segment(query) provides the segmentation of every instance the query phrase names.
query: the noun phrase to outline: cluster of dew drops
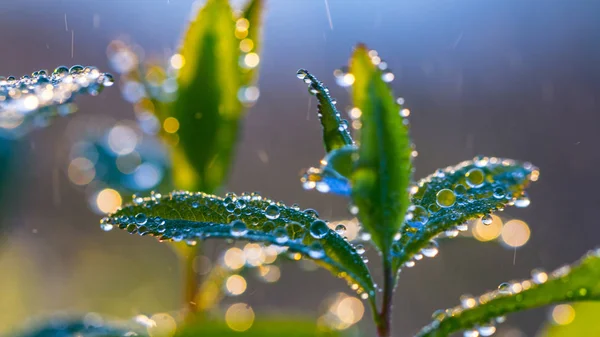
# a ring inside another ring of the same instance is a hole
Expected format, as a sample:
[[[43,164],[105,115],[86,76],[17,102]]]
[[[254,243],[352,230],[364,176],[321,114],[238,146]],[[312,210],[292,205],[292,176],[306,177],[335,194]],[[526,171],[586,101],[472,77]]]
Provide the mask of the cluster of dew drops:
[[[51,74],[44,70],[36,71],[29,76],[25,75],[18,79],[12,76],[6,77],[0,75],[0,129],[11,131],[23,126],[23,122],[27,117],[32,117],[33,125],[27,127],[39,127],[47,125],[49,118],[56,114],[62,115],[74,112],[74,107],[69,104],[76,94],[85,94],[96,95],[105,87],[113,86],[114,82],[112,75],[100,72],[97,68],[75,65],[70,68],[63,66],[57,67]]]
[[[259,232],[268,234],[275,245],[290,247],[294,250],[306,255],[313,259],[322,259],[326,257],[326,253],[323,247],[323,240],[329,236],[337,234],[347,241],[345,235],[346,227],[342,224],[338,224],[332,231],[326,221],[319,219],[318,213],[312,209],[306,209],[301,211],[299,206],[295,204],[287,208],[283,203],[264,198],[255,193],[244,193],[239,196],[233,193],[229,193],[223,198],[199,192],[175,191],[166,196],[153,192],[149,197],[133,196],[133,207],[151,208],[166,200],[175,200],[179,202],[189,202],[189,206],[193,209],[208,206],[214,212],[212,205],[220,205],[225,211],[231,239],[241,239],[250,238],[258,234],[250,232],[256,224],[248,226],[245,222],[239,219],[243,215],[247,215],[251,219],[253,215],[263,216],[263,220],[257,219],[256,223],[260,223]],[[167,229],[167,220],[157,216],[148,217],[145,213],[140,212],[132,216],[122,215],[116,215],[121,209],[101,220],[100,225],[102,230],[111,231],[116,225],[132,234],[160,236],[161,240],[184,241],[189,245],[195,245],[197,239],[207,239],[212,234],[206,233],[186,233],[185,229],[171,233]],[[310,225],[306,226],[298,222],[289,220],[283,216],[283,209],[298,212],[295,216],[302,217],[310,221]],[[357,292],[363,300],[370,296],[357,283],[349,282],[350,287]],[[364,262],[369,262],[364,255],[365,249],[361,243],[355,245],[353,254],[360,256]],[[315,240],[306,247],[302,242],[306,232]],[[371,237],[365,232],[358,236],[362,240],[367,240]],[[286,224],[282,226],[276,226],[274,220],[285,220]],[[349,276],[342,271],[338,276],[342,277]]]
[[[526,174],[518,168],[513,160],[493,157],[478,156],[471,161],[465,161],[454,167],[449,167],[443,170],[439,170],[421,181],[420,186],[412,186],[409,192],[411,196],[415,196],[424,185],[435,181],[443,181],[448,175],[454,175],[460,170],[464,170],[464,184],[460,182],[454,185],[453,189],[443,188],[436,192],[435,202],[426,207],[419,205],[411,205],[405,217],[405,224],[412,230],[418,230],[423,228],[428,224],[430,217],[443,209],[451,210],[456,205],[472,203],[478,199],[491,197],[499,202],[496,211],[502,211],[506,205],[524,208],[530,206],[530,200],[527,193],[523,191],[517,194],[506,192],[501,183],[495,184],[492,175],[485,172],[487,170],[493,170],[496,166],[513,167],[512,174],[515,180],[523,182],[527,179],[535,182],[539,176],[539,170],[530,163],[524,163],[522,168]],[[438,245],[435,238],[425,245],[418,254],[414,255],[411,260],[404,263],[404,267],[411,268],[424,256],[435,257],[438,253]],[[460,232],[467,231],[469,227],[467,223],[462,223],[444,231],[438,236],[452,238],[458,236]],[[393,253],[400,256],[404,253],[403,248],[399,241],[403,234],[399,232],[394,238]],[[491,225],[493,220],[491,214],[487,213],[480,218],[483,225]],[[454,212],[449,214],[449,219],[453,221],[461,215]],[[493,191],[478,190],[488,184],[492,184]]]
[[[505,282],[500,284],[496,290],[488,292],[478,297],[467,294],[460,296],[460,305],[444,310],[437,310],[432,314],[433,322],[421,331],[423,334],[438,328],[443,321],[451,317],[458,316],[465,310],[471,310],[479,306],[487,303],[497,298],[517,295],[532,288],[550,281],[559,279],[566,280],[569,276],[572,269],[569,265],[564,265],[551,272],[546,272],[542,269],[536,268],[531,271],[531,278],[526,280]],[[491,320],[485,324],[481,324],[463,332],[463,337],[477,337],[481,336],[485,337],[493,335],[496,331],[496,324],[502,323],[506,321],[506,316],[498,316]],[[573,299],[578,298],[582,299],[592,294],[591,291],[584,287],[568,290],[567,297]],[[587,254],[579,263],[585,263],[586,258],[600,258],[600,248],[591,250]],[[522,301],[526,295],[524,294],[519,297],[515,297],[515,301]]]

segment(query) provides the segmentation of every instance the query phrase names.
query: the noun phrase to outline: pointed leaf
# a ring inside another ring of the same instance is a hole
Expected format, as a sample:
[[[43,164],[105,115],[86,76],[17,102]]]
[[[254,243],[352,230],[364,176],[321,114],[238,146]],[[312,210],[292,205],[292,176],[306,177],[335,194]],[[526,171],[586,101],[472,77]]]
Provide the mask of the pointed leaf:
[[[499,317],[511,313],[561,302],[600,300],[600,250],[593,250],[572,266],[564,266],[549,274],[536,270],[532,272],[532,279],[519,282],[502,283],[496,291],[489,292],[476,298],[463,298],[462,305],[447,310],[438,314],[435,321],[421,330],[417,335],[421,337],[447,336],[456,331],[477,328],[491,330],[495,330],[490,322]]]
[[[359,286],[360,290],[373,299],[375,294],[373,282],[367,267],[361,257],[351,245],[328,227],[324,221],[318,219],[315,211],[301,211],[261,197],[257,195],[245,195],[237,196],[229,193],[226,199],[202,193],[174,192],[165,197],[155,195],[147,198],[136,197],[133,203],[110,215],[102,221],[102,228],[108,230],[116,226],[129,232],[155,236],[162,240],[193,242],[210,238],[237,239],[276,245],[287,247],[290,252],[299,253],[314,260],[338,275]]]
[[[260,55],[262,31],[262,14],[264,7],[264,0],[251,0],[247,5],[243,12],[241,17],[237,21],[236,25],[238,37],[241,41],[239,47],[243,53],[256,53]],[[254,82],[258,68],[256,67],[249,68],[242,68],[242,84],[246,86],[250,85]],[[239,20],[241,19],[246,19],[247,21]],[[247,29],[243,30],[247,24]]]
[[[468,220],[480,217],[514,203],[518,206],[526,206],[529,202],[523,191],[531,181],[537,181],[539,174],[538,169],[529,163],[522,164],[510,159],[478,157],[471,161],[465,161],[456,166],[441,170],[421,180],[417,185],[418,189],[412,196],[412,204],[406,220],[401,229],[401,238],[394,243],[393,250],[395,271],[423,249],[430,245],[431,240],[447,231],[455,231],[457,226],[463,224]]]
[[[351,175],[355,158],[359,149],[353,145],[346,145],[342,147],[331,151],[321,160],[321,165],[319,168],[311,167],[301,179],[304,189],[309,190],[315,189],[323,193],[332,193],[345,196],[350,196],[351,192],[351,186],[348,177]]]
[[[318,115],[320,119],[323,130],[323,140],[327,152],[338,149],[344,146],[355,144],[348,130],[348,122],[342,119],[340,114],[336,108],[335,102],[329,94],[329,90],[314,76],[304,69],[300,69],[297,73],[298,78],[302,79],[308,86],[309,93],[316,96],[318,103]]]
[[[75,111],[75,107],[72,103],[76,96],[83,94],[97,95],[106,87],[113,85],[115,79],[109,74],[99,72],[97,68],[77,65],[69,68],[62,66],[55,69],[53,73],[49,74],[44,70],[36,71],[30,76],[24,76],[18,79],[11,76],[7,78],[0,75],[0,136],[18,137],[37,127],[47,126],[53,118],[59,115],[66,115]]]
[[[214,191],[221,185],[228,174],[239,130],[239,122],[244,107],[238,98],[238,92],[245,89],[251,80],[248,71],[258,66],[259,56],[254,52],[243,54],[240,49],[239,31],[247,32],[247,25],[234,22],[232,10],[226,0],[209,0],[191,24],[185,36],[180,52],[184,63],[177,76],[178,89],[173,107],[173,116],[178,122],[178,144],[174,158],[179,159],[173,165],[178,167],[179,163],[187,169],[175,172],[175,181],[178,186],[210,192]],[[254,11],[261,8],[257,5],[250,13],[254,19],[260,15]],[[254,30],[258,26],[246,20]]]
[[[401,225],[410,202],[408,191],[410,185],[412,168],[411,157],[412,149],[407,125],[404,119],[399,113],[400,109],[390,88],[382,78],[383,72],[378,69],[365,46],[358,46],[350,62],[350,70],[356,79],[352,89],[354,105],[361,111],[360,123],[361,121],[359,157],[352,174],[352,198],[359,210],[359,218],[366,229],[370,232],[377,247],[387,254],[395,234]]]

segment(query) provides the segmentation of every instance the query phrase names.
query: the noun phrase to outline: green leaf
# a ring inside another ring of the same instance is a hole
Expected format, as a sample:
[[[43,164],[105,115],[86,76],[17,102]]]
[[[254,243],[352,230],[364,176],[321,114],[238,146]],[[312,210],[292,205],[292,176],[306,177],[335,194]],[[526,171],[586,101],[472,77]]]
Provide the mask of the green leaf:
[[[270,317],[262,318],[258,317],[248,329],[242,332],[232,330],[225,322],[213,321],[201,321],[197,324],[193,325],[189,325],[175,335],[177,337],[194,337],[198,336],[215,337],[237,337],[241,335],[249,337],[278,337],[282,336],[291,337],[312,337],[316,336],[327,337],[341,336],[342,332],[332,331],[323,331],[322,327],[318,326],[315,320],[310,318],[302,318]],[[240,325],[244,327],[247,323],[242,322]]]
[[[352,186],[352,198],[359,210],[358,216],[365,228],[371,233],[373,241],[384,254],[388,254],[394,236],[400,227],[410,203],[408,190],[411,182],[412,170],[411,156],[412,150],[406,121],[399,113],[400,109],[390,88],[382,78],[383,74],[377,67],[364,46],[358,46],[350,61],[350,72],[356,77],[352,89],[354,105],[361,111],[360,121],[362,125],[360,129],[360,139],[359,158],[356,162],[351,178]]]
[[[250,33],[256,41],[259,25],[249,21],[249,26],[237,24],[237,29],[232,10],[226,0],[209,0],[191,24],[184,38],[180,53],[185,61],[177,76],[178,89],[173,107],[173,117],[177,119],[179,126],[177,133],[178,143],[174,156],[174,166],[183,169],[175,171],[175,184],[180,187],[211,192],[221,186],[229,171],[239,131],[240,118],[242,117],[243,105],[237,94],[242,90],[246,90],[255,73],[252,69],[258,65],[258,54],[254,53],[243,54],[240,49],[240,32],[252,27]],[[260,16],[260,3],[252,3],[247,12],[248,18],[254,20]]]
[[[318,103],[318,114],[323,130],[323,140],[327,152],[341,148],[341,147],[355,144],[348,130],[348,122],[342,119],[340,114],[336,108],[335,102],[330,95],[328,89],[314,76],[304,69],[300,69],[297,73],[298,78],[302,79],[308,86],[309,93],[316,96]]]
[[[287,247],[290,252],[299,253],[314,260],[337,275],[358,286],[360,292],[374,301],[375,288],[367,267],[360,256],[352,246],[334,231],[311,210],[301,211],[261,197],[255,194],[238,196],[230,194],[223,198],[199,192],[195,193],[176,191],[164,197],[156,194],[146,198],[136,197],[134,202],[102,220],[102,229],[109,230],[116,226],[131,233],[156,236],[161,240],[176,241],[186,241],[191,244],[199,240],[214,238],[243,240]]]
[[[353,145],[347,145],[331,151],[321,160],[321,165],[319,168],[311,167],[301,179],[304,189],[309,190],[315,189],[320,192],[325,193],[332,193],[345,196],[350,196],[351,192],[351,186],[348,178],[352,172],[354,161],[358,151],[357,147]]]
[[[560,337],[583,336],[600,336],[600,326],[598,323],[598,312],[600,312],[600,302],[580,302],[569,305],[561,305],[553,308],[551,316],[557,315],[561,322],[548,322],[536,336],[545,337]],[[570,318],[573,321],[569,322]]]
[[[496,319],[510,313],[557,303],[564,302],[600,300],[600,250],[592,250],[573,266],[563,266],[549,274],[536,270],[532,271],[532,279],[501,284],[497,290],[486,293],[476,298],[462,297],[462,305],[434,314],[435,321],[421,330],[417,335],[421,337],[446,336],[457,331],[471,329],[495,330],[492,322]]]
[[[9,137],[19,137],[35,128],[48,125],[53,118],[59,115],[66,115],[75,111],[74,98],[78,95],[84,94],[97,95],[106,87],[113,85],[115,79],[109,74],[99,72],[95,67],[85,67],[76,65],[69,68],[62,66],[55,69],[53,73],[49,74],[44,70],[35,71],[31,76],[24,76],[19,79],[11,76],[7,77],[0,76],[0,136]]]
[[[243,52],[249,53],[251,52],[260,54],[262,30],[262,14],[264,7],[264,0],[251,0],[247,5],[240,19],[242,18],[248,21],[241,21],[238,19],[239,24],[235,26],[241,26],[242,28],[246,25],[248,25],[247,34],[242,30],[238,30],[239,37],[243,37],[240,42],[240,51],[243,47]],[[243,85],[250,85],[254,82],[258,68],[256,66],[251,68],[242,68],[242,79],[241,81]]]
[[[537,181],[539,174],[538,168],[529,163],[520,163],[510,159],[477,157],[472,161],[465,161],[456,166],[437,171],[431,175],[421,180],[417,185],[418,189],[412,196],[412,204],[406,220],[400,231],[401,235],[400,239],[394,242],[393,250],[394,260],[394,270],[398,270],[406,263],[412,263],[411,259],[424,249],[430,248],[434,239],[440,235],[447,233],[452,237],[457,231],[457,226],[463,224],[468,220],[480,217],[513,204],[524,207],[530,203],[523,191],[531,181]]]

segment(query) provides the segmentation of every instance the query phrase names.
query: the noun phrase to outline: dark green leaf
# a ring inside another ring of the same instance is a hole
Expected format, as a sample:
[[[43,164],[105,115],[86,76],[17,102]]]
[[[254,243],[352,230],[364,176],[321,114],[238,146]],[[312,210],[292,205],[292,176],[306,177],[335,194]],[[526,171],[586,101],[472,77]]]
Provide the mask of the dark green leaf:
[[[377,67],[365,46],[358,46],[350,62],[350,72],[356,77],[352,89],[354,105],[361,111],[360,122],[361,122],[359,156],[352,174],[352,198],[359,210],[358,216],[365,228],[371,233],[373,241],[379,249],[387,255],[395,235],[402,223],[410,203],[408,190],[411,182],[412,168],[411,158],[412,150],[406,121],[399,113],[400,109],[390,88],[382,78],[384,74]]]
[[[348,178],[352,172],[354,161],[358,151],[357,147],[353,145],[347,145],[331,151],[322,159],[320,168],[310,168],[301,180],[303,187],[307,190],[315,189],[323,193],[332,193],[340,195],[349,196],[351,192],[350,182]]]
[[[178,91],[173,106],[173,115],[179,123],[178,136],[178,145],[174,153],[175,179],[176,186],[211,192],[221,186],[229,170],[239,131],[239,122],[242,115],[243,105],[238,96],[246,97],[245,92],[250,81],[250,70],[258,65],[258,54],[251,52],[243,55],[240,49],[239,31],[250,28],[238,24],[237,29],[229,3],[224,0],[209,0],[191,24],[185,36],[180,53],[185,61],[177,76]],[[249,9],[250,19],[259,17],[260,4],[254,4]],[[250,22],[253,36],[257,35],[258,25]]]
[[[432,240],[446,232],[452,236],[457,231],[456,227],[464,223],[468,220],[480,217],[513,204],[523,207],[530,203],[523,191],[530,182],[537,180],[539,175],[538,169],[529,163],[522,164],[510,159],[478,157],[471,161],[466,161],[456,166],[440,170],[420,181],[417,185],[418,189],[412,196],[412,204],[406,220],[401,229],[401,238],[394,243],[393,250],[395,270],[410,262],[413,256],[432,244]]]
[[[300,69],[297,73],[298,78],[302,79],[308,86],[309,93],[316,96],[318,103],[318,115],[320,119],[323,130],[323,140],[327,152],[338,149],[344,146],[355,144],[348,130],[348,122],[342,119],[340,114],[336,108],[335,102],[330,95],[328,89],[314,76],[304,69]]]
[[[290,252],[299,253],[314,260],[339,276],[358,286],[361,293],[368,295],[370,299],[374,299],[375,288],[367,267],[360,256],[352,246],[334,231],[323,221],[319,219],[314,211],[302,211],[277,203],[254,194],[237,196],[229,193],[225,199],[202,193],[174,192],[164,197],[155,194],[147,198],[136,197],[133,203],[110,215],[102,221],[102,228],[108,230],[116,226],[132,233],[156,236],[161,240],[193,242],[210,238],[237,239],[276,245],[287,247]]]
[[[98,95],[104,87],[111,86],[115,83],[111,74],[101,73],[96,68],[77,65],[69,68],[63,66],[56,68],[54,72],[49,74],[44,70],[37,71],[30,76],[24,76],[19,79],[0,76],[0,136],[11,137],[18,137],[34,128],[48,125],[53,118],[59,115],[66,115],[75,111],[75,107],[72,103],[76,96],[82,94]]]
[[[501,284],[497,290],[486,293],[476,298],[462,298],[462,305],[434,314],[435,321],[421,330],[417,335],[421,337],[446,336],[457,331],[471,329],[482,329],[486,331],[496,330],[492,323],[496,319],[510,313],[562,302],[600,300],[600,250],[593,250],[572,266],[564,266],[549,274],[536,270],[532,271],[532,279]]]

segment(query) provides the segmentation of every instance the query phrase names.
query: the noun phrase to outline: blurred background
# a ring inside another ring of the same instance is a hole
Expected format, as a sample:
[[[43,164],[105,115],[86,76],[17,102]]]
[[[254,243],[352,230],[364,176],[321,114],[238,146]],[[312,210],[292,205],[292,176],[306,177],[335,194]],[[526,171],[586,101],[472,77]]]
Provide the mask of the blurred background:
[[[477,294],[496,287],[501,281],[527,277],[532,267],[554,268],[573,261],[598,243],[598,225],[600,145],[600,38],[599,3],[592,1],[542,1],[272,0],[267,3],[259,84],[261,97],[248,112],[228,191],[259,191],[267,197],[316,209],[326,219],[349,219],[346,199],[303,190],[299,180],[304,169],[317,164],[324,154],[314,100],[294,72],[303,66],[329,85],[341,108],[351,105],[345,88],[336,86],[333,71],[345,65],[354,45],[360,41],[377,50],[396,75],[392,85],[411,111],[412,135],[420,155],[416,158],[417,178],[480,154],[530,161],[541,168],[541,179],[530,188],[531,206],[525,209],[509,208],[500,215],[504,223],[518,219],[530,226],[531,238],[521,223],[502,231],[503,243],[465,239],[448,240],[441,245],[440,254],[401,274],[394,313],[396,335],[409,335],[428,322],[432,311],[457,304],[461,293]],[[102,232],[97,224],[100,216],[88,207],[95,195],[74,184],[69,172],[69,155],[77,138],[93,133],[84,127],[135,119],[132,105],[124,100],[117,88],[109,88],[101,96],[78,98],[79,112],[1,148],[12,153],[12,176],[4,181],[0,219],[0,335],[27,324],[29,318],[57,312],[96,312],[121,318],[177,310],[181,299],[180,272],[176,256],[168,246],[149,238],[141,239],[120,231]],[[146,55],[168,55],[176,48],[192,8],[192,0],[1,0],[0,5],[0,76],[18,76],[64,64],[93,65],[110,72],[105,50],[111,41],[125,37],[145,48]],[[303,313],[315,318],[324,298],[339,292],[352,293],[344,283],[322,270],[307,272],[294,263],[283,264],[279,281],[268,285],[249,278],[246,292],[238,297],[226,299],[223,306],[240,301],[250,304],[258,315],[271,312]],[[497,334],[507,337],[534,336],[540,324],[548,318],[548,308],[512,315]],[[227,244],[216,242],[207,244],[206,254],[217,259]],[[372,332],[368,318],[358,325]],[[370,268],[378,275],[378,262],[369,262]],[[522,240],[510,245],[510,236]],[[366,252],[376,261],[374,250]]]

